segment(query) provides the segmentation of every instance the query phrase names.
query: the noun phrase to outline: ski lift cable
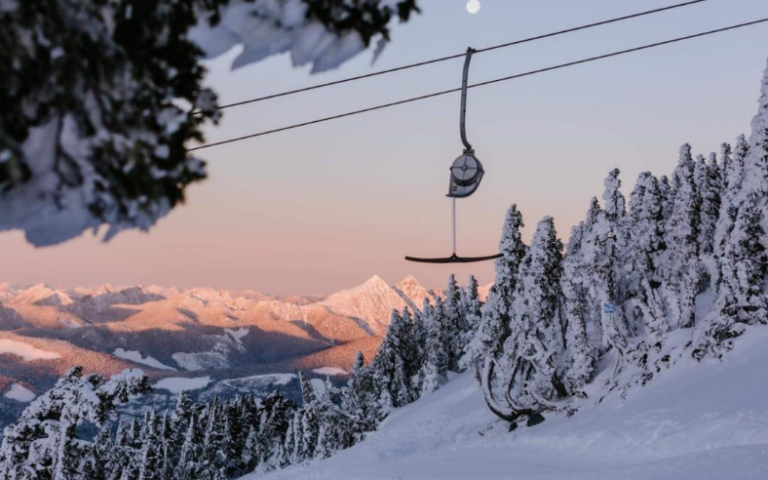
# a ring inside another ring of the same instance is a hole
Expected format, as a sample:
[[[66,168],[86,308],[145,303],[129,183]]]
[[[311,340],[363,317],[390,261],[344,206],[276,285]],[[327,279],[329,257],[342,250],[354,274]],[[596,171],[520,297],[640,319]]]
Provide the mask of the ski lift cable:
[[[591,57],[526,72],[470,85],[467,88],[475,88],[534,75],[584,64],[667,45],[756,25],[768,22],[768,18],[761,19],[685,36],[601,55]],[[188,152],[214,147],[272,134],[360,114],[419,101],[461,91],[463,88],[454,88],[375,106],[292,125],[242,136],[221,141],[202,145],[187,149]]]
[[[465,53],[460,53],[379,71],[302,88],[250,99],[220,106],[217,109],[222,110],[306,92],[323,88],[410,69],[465,57]],[[703,3],[710,0],[693,0],[682,3],[636,13],[549,33],[475,50],[477,54],[536,41],[619,22],[651,15]],[[193,115],[201,114],[200,110],[192,111]]]

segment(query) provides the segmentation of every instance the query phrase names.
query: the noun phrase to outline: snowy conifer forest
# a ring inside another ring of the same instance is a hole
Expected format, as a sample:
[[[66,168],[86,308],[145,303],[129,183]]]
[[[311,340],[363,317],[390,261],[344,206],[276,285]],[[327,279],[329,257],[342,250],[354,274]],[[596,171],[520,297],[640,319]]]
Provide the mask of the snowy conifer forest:
[[[680,147],[678,163],[668,177],[644,172],[624,194],[619,170],[608,172],[600,199],[592,198],[583,221],[572,228],[567,246],[562,243],[551,216],[539,220],[530,244],[522,242],[523,214],[512,204],[504,219],[495,282],[482,305],[474,277],[463,287],[451,276],[444,296],[416,311],[394,311],[377,355],[368,362],[359,353],[347,385],[339,388],[328,383],[322,389],[301,375],[301,406],[276,392],[266,398],[244,397],[198,403],[181,393],[174,410],[147,410],[143,418],[120,416],[120,407],[148,390],[146,377],[134,370],[107,380],[75,368],[51,390],[31,403],[16,424],[6,428],[0,454],[0,479],[102,480],[224,479],[268,472],[326,457],[365,441],[393,412],[449,385],[456,374],[467,371],[496,420],[488,428],[507,431],[534,430],[559,414],[574,422],[584,408],[614,394],[625,400],[680,365],[727,363],[739,339],[755,334],[768,323],[768,218],[768,69],[750,135],[722,145],[721,151],[699,156],[688,143]]]

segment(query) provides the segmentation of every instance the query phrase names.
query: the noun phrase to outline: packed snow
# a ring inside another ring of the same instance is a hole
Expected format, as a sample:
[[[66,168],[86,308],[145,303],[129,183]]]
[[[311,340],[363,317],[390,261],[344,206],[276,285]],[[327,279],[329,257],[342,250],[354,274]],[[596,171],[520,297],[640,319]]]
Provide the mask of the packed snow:
[[[222,384],[249,384],[256,383],[276,385],[282,386],[286,385],[292,381],[297,377],[295,374],[281,374],[268,374],[223,380],[217,383]]]
[[[320,367],[322,368],[313,369],[312,372],[319,375],[334,376],[340,376],[347,375],[348,372],[342,369],[334,367]]]
[[[8,391],[4,395],[6,398],[17,401],[23,403],[28,403],[35,399],[36,397],[35,393],[23,386],[17,383],[13,383]]]
[[[690,362],[665,372],[644,388],[633,390],[624,402],[617,394],[568,418],[564,415],[553,417],[533,428],[521,427],[511,433],[489,411],[471,373],[463,374],[439,390],[394,413],[364,442],[329,459],[287,468],[264,477],[268,479],[314,480],[443,479],[521,479],[646,480],[715,479],[763,480],[768,477],[768,383],[764,372],[768,360],[768,329],[758,327],[737,341],[736,349],[723,361]],[[593,384],[599,385],[607,379],[598,377]],[[246,479],[255,480],[263,476],[250,475]]]
[[[204,388],[210,384],[211,380],[210,376],[203,377],[192,378],[176,377],[164,378],[153,385],[153,388],[167,390],[173,394],[177,394],[183,391],[194,390],[198,390]]]
[[[311,378],[310,382],[314,390],[318,395],[323,395],[326,391],[326,381],[322,379],[318,378]]]
[[[143,357],[140,351],[131,351],[121,348],[117,348],[113,353],[113,355],[123,359],[142,364],[156,369],[176,371],[176,369],[168,366],[159,361],[151,356]]]
[[[11,354],[21,357],[24,361],[43,360],[48,360],[62,358],[59,353],[43,350],[26,343],[7,339],[0,339],[0,355],[5,354]]]

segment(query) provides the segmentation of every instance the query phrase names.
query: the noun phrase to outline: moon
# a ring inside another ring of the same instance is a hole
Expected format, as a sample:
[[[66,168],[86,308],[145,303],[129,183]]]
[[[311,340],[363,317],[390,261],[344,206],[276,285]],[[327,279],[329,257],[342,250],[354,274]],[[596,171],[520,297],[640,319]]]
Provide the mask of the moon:
[[[475,14],[479,12],[481,8],[481,4],[479,0],[469,0],[466,6],[467,10],[470,14]]]

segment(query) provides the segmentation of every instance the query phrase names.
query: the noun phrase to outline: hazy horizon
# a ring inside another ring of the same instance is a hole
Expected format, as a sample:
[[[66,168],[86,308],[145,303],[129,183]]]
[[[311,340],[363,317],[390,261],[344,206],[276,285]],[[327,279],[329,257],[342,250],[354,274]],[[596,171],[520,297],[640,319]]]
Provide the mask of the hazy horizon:
[[[391,285],[412,274],[427,288],[444,288],[451,272],[463,283],[472,272],[483,286],[493,280],[493,263],[452,266],[417,265],[403,260],[404,255],[439,256],[450,254],[450,202],[445,196],[449,165],[461,151],[458,130],[459,95],[447,96],[198,152],[208,163],[209,179],[189,189],[187,203],[160,221],[149,233],[124,232],[105,245],[89,234],[58,246],[38,249],[27,244],[19,231],[0,235],[0,281],[23,284],[45,283],[64,288],[109,285],[150,285],[260,291],[280,295],[324,295],[361,284],[376,273]],[[554,216],[561,239],[585,216],[590,197],[600,197],[606,172],[619,167],[627,198],[641,170],[670,175],[676,164],[679,146],[688,141],[698,155],[720,150],[719,144],[747,132],[756,109],[761,75],[766,66],[765,24],[470,91],[468,111],[469,137],[488,172],[477,194],[458,205],[459,254],[484,255],[496,252],[505,210],[516,202],[526,219],[525,240],[543,215]],[[311,77],[306,69],[293,69],[285,54],[230,72],[234,51],[209,63],[208,83],[218,91],[221,104],[374,71],[500,43],[675,3],[671,1],[549,0],[538,2],[483,0],[480,14],[468,15],[464,0],[422,0],[423,14],[392,30],[392,40],[375,66],[370,66],[371,52],[364,53],[333,72]],[[713,1],[675,11],[480,55],[473,60],[472,83],[765,17],[764,0]],[[458,60],[226,111],[222,123],[207,128],[207,142],[215,141],[458,86],[463,62]]]

